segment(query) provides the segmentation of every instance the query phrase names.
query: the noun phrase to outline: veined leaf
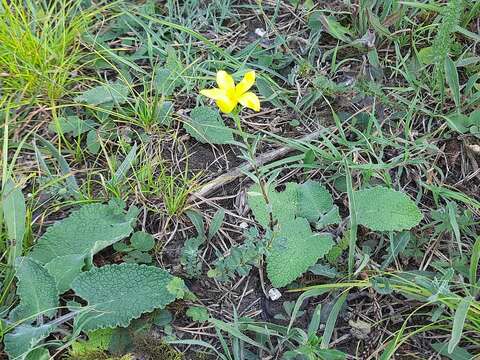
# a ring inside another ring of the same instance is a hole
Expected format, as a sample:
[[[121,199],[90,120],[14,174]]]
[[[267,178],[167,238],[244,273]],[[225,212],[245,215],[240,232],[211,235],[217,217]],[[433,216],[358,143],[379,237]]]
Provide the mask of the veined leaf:
[[[10,318],[14,321],[19,321],[24,320],[28,323],[34,322],[36,316],[44,315],[51,318],[54,315],[59,304],[58,292],[54,278],[48,272],[42,265],[33,260],[28,257],[18,257],[15,262],[16,276],[18,280],[17,289],[17,294],[20,298],[20,303],[10,314]]]
[[[289,284],[303,274],[332,248],[333,244],[333,240],[329,234],[316,234],[312,233],[308,221],[304,218],[296,218],[296,219],[279,223],[280,230],[276,235],[273,241],[271,250],[267,257],[267,274],[274,287],[282,287]]]
[[[90,89],[86,91],[82,94],[74,98],[75,101],[92,105],[99,105],[107,103],[113,102],[117,104],[122,104],[127,101],[127,97],[129,93],[129,89],[126,85],[119,83],[112,84],[106,84],[95,87]]]
[[[5,351],[11,360],[25,360],[30,351],[35,348],[40,341],[48,336],[55,328],[55,326],[48,324],[37,327],[33,327],[29,325],[20,325],[15,327],[14,331],[5,335],[4,340]]]
[[[272,214],[273,220],[282,223],[291,220],[293,220],[297,211],[298,199],[297,184],[293,183],[287,183],[285,190],[281,192],[277,192],[273,187],[269,187],[267,193],[269,204],[267,204],[263,196],[260,186],[256,184],[251,187],[247,193],[248,203],[254,215],[257,222],[261,224],[264,228],[268,228],[270,224],[270,211]]]
[[[355,191],[354,195],[356,210],[356,219],[358,223],[376,231],[396,231],[407,230],[419,224],[423,217],[422,214],[416,205],[406,194],[394,190],[379,186],[370,189]]]
[[[186,131],[197,140],[202,143],[219,144],[228,144],[233,142],[233,131],[225,125],[217,111],[209,107],[201,106],[202,107],[197,107],[191,111],[189,120],[184,122],[183,125]]]
[[[85,255],[74,254],[72,255],[58,256],[53,259],[46,264],[45,267],[50,274],[55,280],[59,295],[65,292],[71,288],[71,284],[74,278],[79,274],[80,274],[85,264]]]
[[[118,265],[109,265],[82,273],[74,280],[72,287],[76,294],[86,300],[91,311],[82,314],[75,320],[82,325],[82,329],[88,331],[103,328],[127,327],[131,320],[140,317],[143,313],[150,312],[158,308],[163,308],[177,298],[181,293],[177,287],[181,285],[186,290],[182,280],[171,275],[166,271],[158,267],[125,263]],[[175,294],[169,290],[172,282],[175,282]]]
[[[332,209],[333,205],[332,197],[324,186],[317,182],[310,180],[298,185],[298,207],[297,216],[306,218],[309,222],[313,223],[317,221],[319,217],[325,214]]]
[[[86,205],[78,210],[71,213],[69,217],[60,221],[49,227],[34,247],[30,255],[33,259],[45,264],[58,257],[69,255],[77,255],[92,256],[99,251],[129,236],[133,230],[132,225],[135,219],[136,214],[126,213],[116,204],[110,203],[108,204],[92,204]]]

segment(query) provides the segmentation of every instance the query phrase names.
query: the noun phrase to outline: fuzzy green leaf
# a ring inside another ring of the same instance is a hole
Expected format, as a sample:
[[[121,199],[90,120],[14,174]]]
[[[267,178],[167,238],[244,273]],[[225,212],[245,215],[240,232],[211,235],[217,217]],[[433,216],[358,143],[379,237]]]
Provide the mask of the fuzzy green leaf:
[[[267,257],[267,273],[271,282],[274,287],[282,287],[292,282],[304,273],[331,249],[334,243],[330,235],[326,234],[316,234],[312,233],[308,221],[304,218],[297,218],[293,220],[280,223],[280,230],[273,241],[272,248]]]
[[[190,120],[184,123],[184,127],[187,132],[197,140],[202,143],[219,144],[227,144],[233,142],[233,135],[232,130],[225,125],[217,111],[209,107],[201,106],[192,110],[190,114]]]
[[[260,186],[256,184],[250,188],[247,194],[248,203],[255,217],[256,221],[266,228],[269,228],[270,218],[269,214],[271,209],[273,219],[278,221],[280,223],[291,220],[296,216],[298,200],[297,184],[293,183],[287,183],[285,190],[281,192],[277,192],[274,188],[269,187],[267,196],[270,203],[266,205]]]
[[[133,214],[127,214],[116,204],[111,203],[106,205],[102,204],[92,204],[86,205],[70,214],[68,218],[62,220],[49,227],[45,233],[38,241],[31,254],[32,258],[44,264],[45,264],[57,257],[68,255],[93,255],[103,249],[129,236],[132,231]]]
[[[45,338],[54,330],[54,326],[47,324],[39,327],[33,327],[29,325],[20,325],[16,327],[14,331],[5,335],[4,340],[5,351],[9,357],[9,359],[20,360],[26,359],[30,351],[34,349],[41,340]]]
[[[155,246],[155,242],[154,239],[152,235],[142,231],[136,231],[132,236],[130,240],[132,246],[136,249],[142,251],[150,251]]]
[[[127,97],[129,93],[129,87],[123,84],[119,83],[112,84],[107,84],[98,86],[90,89],[86,91],[82,94],[74,98],[75,101],[92,105],[99,105],[108,103],[113,102],[117,104],[122,104],[127,101]]]
[[[14,321],[25,320],[30,323],[34,321],[36,316],[43,315],[50,317],[54,315],[59,304],[58,292],[54,278],[48,272],[42,265],[27,257],[18,257],[15,262],[16,276],[18,280],[17,289],[17,294],[20,298],[20,303],[10,314],[10,318]]]
[[[57,287],[59,293],[61,294],[65,292],[71,288],[71,284],[74,279],[77,275],[81,273],[82,269],[85,264],[85,255],[73,254],[75,255],[70,255],[60,256],[53,259],[44,266],[50,274],[55,280]]]
[[[319,183],[311,180],[299,185],[298,186],[298,207],[297,216],[303,217],[312,223],[317,221],[319,217],[325,214],[331,210],[333,206],[333,201],[332,197],[325,187]]]
[[[66,117],[59,117],[56,121],[49,123],[49,130],[55,133],[60,134],[70,134],[75,137],[89,131],[94,130],[97,125],[94,121],[90,120],[85,120],[81,119],[77,116],[68,116]]]
[[[422,220],[423,216],[417,206],[406,194],[384,187],[377,187],[354,192],[354,198],[357,214],[357,222],[374,231],[397,231],[408,230],[417,225]]]
[[[102,328],[127,327],[132,319],[139,318],[143,313],[150,312],[157,308],[163,308],[177,298],[178,292],[174,294],[168,290],[169,285],[175,281],[175,288],[179,288],[178,281],[182,282],[182,286],[185,287],[182,280],[171,275],[166,271],[158,267],[125,263],[118,265],[109,265],[82,273],[73,281],[72,287],[76,294],[86,300],[91,311],[83,314],[75,320],[82,322],[82,329],[87,331]]]

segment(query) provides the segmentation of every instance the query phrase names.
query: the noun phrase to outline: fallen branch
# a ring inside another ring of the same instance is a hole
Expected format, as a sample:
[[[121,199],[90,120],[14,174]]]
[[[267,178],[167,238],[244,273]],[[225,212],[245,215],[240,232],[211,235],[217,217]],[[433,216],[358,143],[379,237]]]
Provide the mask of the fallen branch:
[[[195,198],[205,198],[216,191],[220,188],[232,182],[243,175],[243,171],[250,171],[253,167],[251,162],[244,162],[244,163],[211,181],[203,186],[198,190],[190,195],[189,202]],[[262,154],[255,158],[254,161],[255,165],[259,167],[265,164],[269,163],[282,157],[295,150],[287,145]],[[302,142],[307,142],[318,138],[322,130],[318,130],[296,140]]]

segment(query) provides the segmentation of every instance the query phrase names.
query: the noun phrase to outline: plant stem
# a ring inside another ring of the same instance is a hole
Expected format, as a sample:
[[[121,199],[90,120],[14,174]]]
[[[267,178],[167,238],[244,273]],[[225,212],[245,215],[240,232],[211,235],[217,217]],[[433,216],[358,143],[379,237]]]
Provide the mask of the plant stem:
[[[241,120],[239,114],[239,109],[237,108],[231,113],[236,125],[237,129],[239,132],[246,147],[248,154],[248,160],[250,163],[254,173],[258,180],[258,185],[259,185],[265,202],[269,211],[269,228],[273,231],[275,224],[272,213],[268,196],[268,192],[266,188],[266,184],[261,175],[256,162],[255,161],[255,151],[253,147],[248,140],[248,135],[243,129],[241,124]]]

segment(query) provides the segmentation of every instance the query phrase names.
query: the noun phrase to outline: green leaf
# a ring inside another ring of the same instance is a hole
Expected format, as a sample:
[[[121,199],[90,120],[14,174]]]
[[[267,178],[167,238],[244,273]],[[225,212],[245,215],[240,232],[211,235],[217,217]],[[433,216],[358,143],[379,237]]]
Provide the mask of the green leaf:
[[[334,17],[330,16],[319,15],[318,18],[323,26],[325,31],[329,33],[333,37],[347,43],[351,42],[351,37],[350,39],[351,34],[350,30],[341,25]]]
[[[312,234],[308,221],[304,218],[295,218],[297,219],[279,223],[280,231],[276,234],[272,244],[272,248],[267,257],[267,271],[268,277],[274,287],[282,287],[292,282],[304,273],[331,249],[334,244],[330,234]]]
[[[472,296],[476,296],[478,294],[479,290],[477,284],[477,274],[480,258],[480,236],[478,236],[476,240],[472,249],[469,270],[469,277],[471,288],[471,290]]]
[[[247,193],[247,197],[248,203],[254,215],[257,222],[265,228],[269,228],[270,218],[269,213],[272,212],[273,220],[282,223],[293,219],[297,211],[298,201],[297,183],[287,183],[284,191],[278,193],[272,186],[267,189],[267,197],[269,201],[269,204],[266,203],[260,187],[257,183],[251,187]]]
[[[459,343],[461,339],[465,322],[468,312],[470,306],[472,302],[473,298],[469,296],[467,296],[460,301],[456,310],[452,327],[452,334],[450,339],[448,343],[448,353],[451,354]]]
[[[341,295],[335,303],[330,312],[327,320],[325,325],[325,329],[322,338],[321,344],[321,348],[328,348],[335,326],[338,316],[346,300],[347,300],[348,292],[346,292]]]
[[[77,275],[81,273],[82,269],[85,264],[85,255],[73,254],[75,255],[70,255],[60,256],[53,259],[44,266],[50,274],[55,280],[58,291],[61,294],[65,292],[71,288],[71,284],[74,279]]]
[[[385,269],[389,264],[393,262],[398,255],[399,254],[404,251],[409,242],[411,238],[411,233],[406,231],[401,233],[393,235],[390,240],[389,245],[387,249],[387,255],[384,256],[384,260],[381,265],[381,269]]]
[[[460,87],[457,69],[455,63],[447,56],[445,59],[445,74],[446,80],[452,92],[455,105],[459,108],[461,104],[460,101]]]
[[[417,55],[420,62],[425,65],[429,65],[434,64],[435,60],[435,54],[433,48],[434,47],[428,47],[420,49]]]
[[[198,212],[193,210],[187,210],[186,213],[196,230],[199,238],[203,239],[205,238],[205,234],[204,223],[202,215]]]
[[[26,358],[26,360],[49,360],[51,359],[49,351],[45,348],[37,348],[30,352],[29,352]]]
[[[355,191],[353,196],[355,202],[357,222],[374,231],[397,231],[408,230],[419,224],[424,217],[416,205],[406,194],[387,188],[378,186],[370,189]]]
[[[306,218],[309,222],[314,223],[323,215],[332,209],[333,205],[333,200],[330,194],[324,186],[317,182],[310,180],[302,184],[298,185],[298,207],[297,216]]]
[[[131,245],[138,250],[143,251],[150,251],[155,245],[155,241],[152,235],[142,231],[138,231],[133,234],[130,240]]]
[[[214,215],[210,224],[208,232],[208,240],[211,240],[216,233],[217,233],[221,226],[224,220],[225,212],[221,207]]]
[[[69,191],[74,197],[78,199],[80,194],[78,184],[67,162],[60,152],[58,151],[56,147],[47,140],[37,135],[38,138],[44,147],[45,146],[50,153],[57,161],[59,165],[62,174],[65,178],[66,183]]]
[[[23,241],[25,230],[26,209],[25,200],[22,192],[19,187],[15,185],[11,178],[6,180],[2,195],[2,202],[3,218],[7,229],[8,239],[15,244],[14,251],[15,249],[15,254],[14,258],[22,255]]]
[[[42,237],[38,240],[32,251],[30,256],[35,260],[45,264],[57,257],[68,255],[93,255],[103,249],[129,236],[133,230],[132,223],[134,221],[133,214],[127,214],[117,205],[112,203],[110,204],[92,204],[86,205],[78,210],[71,213],[69,217],[60,221],[49,227]]]
[[[334,205],[327,213],[323,214],[317,222],[315,226],[316,226],[316,229],[320,230],[329,225],[331,225],[338,224],[341,220],[341,219],[338,206]]]
[[[76,116],[68,116],[66,117],[60,117],[55,121],[51,122],[49,125],[49,130],[57,134],[69,134],[76,137],[84,133],[89,131],[94,130],[97,125],[94,121],[90,120],[83,120]]]
[[[27,257],[18,257],[15,262],[16,276],[18,280],[17,287],[17,294],[20,299],[20,303],[10,314],[10,318],[14,321],[20,321],[24,320],[29,323],[33,322],[36,316],[44,315],[51,318],[56,313],[56,309],[59,305],[58,292],[54,279],[42,265]]]
[[[29,352],[34,349],[41,340],[45,338],[54,330],[54,326],[49,324],[48,324],[37,327],[33,327],[29,325],[22,325],[16,326],[13,332],[7,333],[4,337],[4,341],[5,351],[9,357],[9,359],[20,360],[26,359]]]
[[[172,276],[165,270],[152,266],[125,263],[118,265],[109,265],[82,273],[73,281],[73,289],[77,295],[86,300],[91,311],[77,318],[77,322],[82,322],[82,330],[92,330],[103,328],[127,327],[132,319],[139,318],[143,313],[150,312],[158,308],[163,308],[178,297],[178,290],[175,295],[167,289],[174,279],[182,280]]]
[[[334,268],[328,265],[324,264],[316,263],[318,264],[315,264],[309,268],[309,271],[316,275],[334,279],[335,278],[341,274]]]
[[[165,309],[160,309],[154,312],[153,323],[157,326],[161,327],[171,323],[173,319],[171,312]]]
[[[169,282],[166,287],[167,291],[171,294],[175,296],[175,298],[183,298],[185,294],[188,290],[185,285],[183,280],[182,279],[177,277],[173,277]]]
[[[93,154],[97,154],[100,150],[101,147],[99,137],[96,130],[90,130],[87,135],[86,140],[86,145],[89,152]]]
[[[464,134],[469,132],[470,123],[470,119],[466,115],[455,113],[456,114],[452,114],[445,116],[445,118],[449,127],[456,132]]]
[[[194,321],[200,322],[204,322],[208,320],[209,319],[209,315],[208,311],[205,307],[199,306],[191,306],[193,307],[189,307],[186,313],[186,315],[192,319]]]
[[[88,104],[94,106],[103,104],[113,102],[119,105],[123,104],[127,101],[127,97],[129,93],[129,87],[123,84],[119,83],[115,83],[111,84],[106,84],[95,87],[90,89],[86,91],[82,94],[74,98],[74,101]]]
[[[171,96],[176,87],[178,82],[179,81],[175,81],[175,76],[170,69],[164,68],[160,68],[162,69],[155,70],[156,72],[154,76],[154,87],[156,91],[165,96]]]
[[[191,111],[189,120],[184,122],[183,125],[186,131],[197,140],[202,143],[219,144],[230,144],[233,140],[233,134],[230,128],[226,127],[217,111],[209,107],[201,106],[202,107],[197,107]]]
[[[439,342],[431,344],[432,348],[436,351],[441,355],[446,357],[452,360],[470,360],[475,359],[473,355],[463,348],[456,347],[450,354],[448,351],[448,343],[444,343]]]
[[[71,351],[71,355],[81,357],[79,356],[84,355],[89,352],[98,351],[108,351],[109,347],[112,338],[113,330],[108,328],[106,329],[99,329],[88,333],[88,340],[84,341],[76,341],[72,344]]]
[[[160,108],[158,112],[157,120],[159,124],[168,127],[170,126],[172,119],[171,112],[172,114],[173,108],[173,103],[170,101],[164,101],[160,106]]]
[[[134,143],[130,150],[121,164],[117,169],[113,176],[109,182],[110,184],[115,185],[121,182],[125,177],[128,171],[132,166],[136,158],[137,154],[137,147],[138,147],[136,143]]]
[[[152,256],[149,254],[138,250],[134,250],[130,252],[124,257],[124,261],[131,263],[135,263],[142,264],[140,263],[148,264],[152,262]]]

